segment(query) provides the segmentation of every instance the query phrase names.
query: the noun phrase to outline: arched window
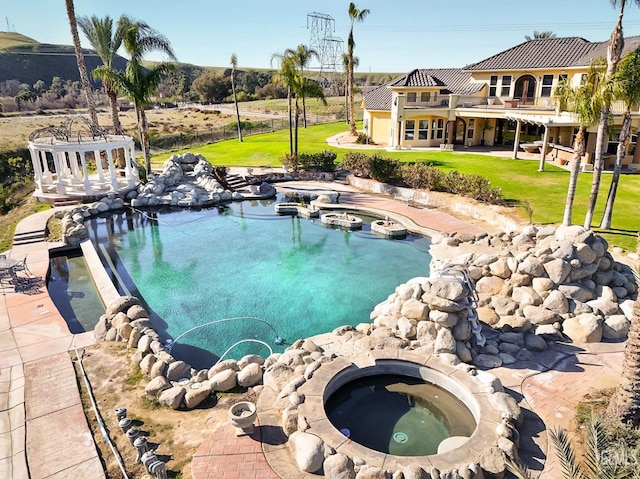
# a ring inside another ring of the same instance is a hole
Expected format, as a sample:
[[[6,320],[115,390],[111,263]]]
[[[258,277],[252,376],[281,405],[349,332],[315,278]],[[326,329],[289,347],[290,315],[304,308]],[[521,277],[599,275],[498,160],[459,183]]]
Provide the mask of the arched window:
[[[515,84],[514,99],[519,99],[521,104],[529,104],[534,103],[535,98],[536,86],[536,81],[534,77],[530,75],[525,75],[517,79]]]

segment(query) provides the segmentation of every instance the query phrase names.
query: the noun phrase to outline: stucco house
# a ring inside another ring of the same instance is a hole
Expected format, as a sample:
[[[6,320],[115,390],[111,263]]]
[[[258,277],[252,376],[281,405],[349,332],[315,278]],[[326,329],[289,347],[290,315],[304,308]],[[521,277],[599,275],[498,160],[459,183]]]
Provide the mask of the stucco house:
[[[607,42],[591,42],[579,37],[530,40],[478,62],[459,69],[417,69],[384,85],[370,89],[364,93],[363,130],[375,143],[397,149],[407,149],[419,147],[437,147],[449,149],[480,145],[494,145],[513,146],[514,156],[521,150],[540,153],[542,157],[563,162],[571,159],[574,134],[579,124],[570,113],[557,111],[553,93],[559,82],[566,79],[571,85],[579,85],[587,71],[592,60],[606,56]],[[632,138],[624,164],[640,164],[640,149],[635,148],[640,122],[640,110],[633,114]],[[595,126],[589,130],[585,163],[589,164],[595,148]],[[617,136],[616,132],[611,138],[605,159],[605,168],[613,165]],[[612,106],[614,125],[620,126],[625,106],[619,102]],[[640,36],[625,38],[625,54],[640,45]]]

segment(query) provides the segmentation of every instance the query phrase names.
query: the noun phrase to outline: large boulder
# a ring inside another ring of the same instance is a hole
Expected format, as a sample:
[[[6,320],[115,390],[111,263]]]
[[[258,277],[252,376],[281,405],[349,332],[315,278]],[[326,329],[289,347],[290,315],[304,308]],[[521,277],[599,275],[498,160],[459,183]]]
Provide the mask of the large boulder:
[[[532,324],[536,325],[551,324],[561,319],[558,314],[553,311],[547,309],[543,307],[531,305],[526,305],[523,311],[525,318],[529,320]]]
[[[232,369],[227,369],[220,372],[209,378],[211,385],[212,391],[228,391],[234,388],[236,385],[237,372]]]
[[[602,339],[603,331],[601,320],[598,316],[588,313],[584,313],[574,317],[566,319],[562,324],[563,333],[575,342],[584,343],[598,342]]]
[[[182,361],[176,361],[169,364],[166,372],[166,376],[169,381],[177,381],[185,377],[190,377],[190,373],[191,369],[190,365]]]
[[[543,265],[546,272],[548,276],[554,283],[559,284],[563,283],[567,278],[571,271],[571,265],[562,259],[556,258],[550,261],[549,261]]]
[[[171,383],[163,376],[157,376],[150,381],[145,388],[145,393],[149,396],[156,397],[160,393],[166,389],[168,389],[172,387]]]
[[[181,386],[176,386],[163,390],[160,394],[158,401],[162,404],[167,406],[173,409],[178,409],[181,405],[186,392],[185,388]]]
[[[202,382],[194,383],[190,385],[186,392],[184,396],[184,403],[186,408],[191,409],[196,407],[210,396],[211,392],[211,385],[207,380]]]
[[[348,456],[339,453],[327,457],[324,461],[323,467],[324,477],[327,479],[355,479],[356,475],[353,462]]]
[[[317,436],[305,432],[295,431],[290,435],[288,443],[293,453],[298,468],[304,472],[315,473],[319,471],[322,467],[325,459],[324,454],[325,450],[323,441]]]
[[[260,364],[256,363],[250,363],[242,369],[237,373],[237,382],[239,386],[244,387],[250,387],[254,386],[258,384],[262,381],[263,373]]]

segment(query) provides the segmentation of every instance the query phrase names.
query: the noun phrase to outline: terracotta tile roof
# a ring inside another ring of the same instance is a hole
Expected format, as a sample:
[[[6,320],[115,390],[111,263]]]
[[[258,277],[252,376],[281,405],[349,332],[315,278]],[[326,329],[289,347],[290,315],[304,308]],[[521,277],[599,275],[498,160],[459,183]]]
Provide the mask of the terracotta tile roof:
[[[416,69],[403,76],[392,81],[387,84],[390,87],[426,87],[441,86],[440,92],[446,94],[450,93],[465,94],[472,94],[478,91],[482,88],[483,84],[470,83],[471,74],[459,68],[445,68],[443,69]]]
[[[593,59],[606,55],[608,40],[604,42],[592,42],[580,37],[564,37],[562,38],[538,39],[527,41],[479,62],[465,66],[464,71],[511,70],[525,70],[549,68],[587,67]],[[640,37],[627,37],[625,41],[625,53],[633,49],[640,44]]]

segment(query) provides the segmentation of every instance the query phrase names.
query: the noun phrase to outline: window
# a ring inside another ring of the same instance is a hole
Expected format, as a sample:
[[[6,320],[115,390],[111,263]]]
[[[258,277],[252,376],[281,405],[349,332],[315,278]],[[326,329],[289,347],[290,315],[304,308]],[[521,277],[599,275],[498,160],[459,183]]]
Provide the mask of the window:
[[[418,133],[418,139],[421,140],[428,140],[428,120],[419,120]]]
[[[544,75],[542,81],[541,97],[549,97],[551,96],[553,80],[553,75]]]
[[[407,95],[407,103],[416,103],[417,99],[417,93],[415,92],[408,92]]]
[[[467,134],[467,138],[470,142],[474,137],[475,123],[475,118],[472,118],[468,120]]]
[[[419,100],[423,103],[429,103],[431,98],[431,93],[429,92],[421,92],[421,100]]]
[[[501,95],[499,96],[505,97],[509,97],[510,95],[512,76],[508,75],[504,75],[502,78],[502,82]]]
[[[405,123],[405,134],[404,139],[410,141],[414,140],[415,134],[415,120],[406,120]]]
[[[431,138],[434,139],[434,138],[441,139],[443,138],[444,128],[444,121],[443,119],[439,119],[437,120],[433,120],[432,123],[432,127]]]
[[[497,88],[498,76],[493,74],[490,78],[489,96],[493,97],[496,96]]]
[[[568,78],[567,74],[560,74],[558,78],[559,83],[561,83],[563,82],[568,84]]]
[[[587,80],[587,74],[582,74],[581,77],[580,84],[581,86],[585,85],[585,84]]]

